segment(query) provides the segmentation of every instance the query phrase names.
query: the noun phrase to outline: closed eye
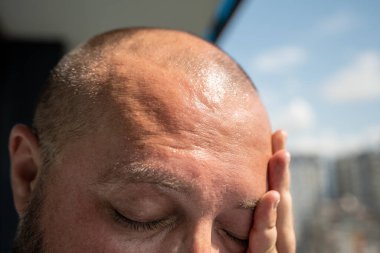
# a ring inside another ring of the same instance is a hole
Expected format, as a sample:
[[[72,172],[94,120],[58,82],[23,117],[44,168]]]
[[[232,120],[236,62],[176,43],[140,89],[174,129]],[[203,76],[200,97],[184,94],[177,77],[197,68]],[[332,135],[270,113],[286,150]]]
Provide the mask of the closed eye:
[[[230,232],[226,230],[223,230],[224,233],[233,241],[241,245],[242,246],[247,247],[248,245],[248,239],[243,239],[238,237]]]
[[[175,219],[172,217],[155,220],[141,222],[143,221],[137,221],[129,218],[121,214],[121,213],[114,209],[113,216],[114,220],[119,224],[123,225],[129,229],[139,232],[152,231],[160,230],[164,229],[169,228],[174,225]]]

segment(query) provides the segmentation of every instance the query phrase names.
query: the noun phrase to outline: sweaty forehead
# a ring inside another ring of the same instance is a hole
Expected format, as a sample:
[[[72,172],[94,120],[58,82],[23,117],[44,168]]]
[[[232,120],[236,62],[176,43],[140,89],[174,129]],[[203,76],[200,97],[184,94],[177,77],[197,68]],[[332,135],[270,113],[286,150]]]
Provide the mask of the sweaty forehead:
[[[183,32],[166,30],[143,31],[136,33],[132,38],[128,37],[121,39],[109,44],[104,51],[107,56],[106,60],[110,65],[117,64],[126,67],[133,67],[136,62],[145,60],[144,66],[148,69],[153,65],[158,66],[167,71],[178,71],[183,73],[189,81],[205,84],[203,87],[213,88],[206,84],[213,84],[210,81],[226,80],[224,90],[234,87],[235,92],[239,90],[252,92],[253,88],[249,79],[241,69],[229,56],[213,45],[197,37]],[[125,69],[118,69],[125,73]],[[222,82],[218,82],[219,87]],[[230,87],[226,86],[230,83]]]
[[[119,127],[131,139],[151,139],[158,138],[173,142],[182,148],[191,145],[207,146],[206,149],[234,149],[237,153],[240,148],[252,147],[259,149],[268,149],[268,141],[270,134],[270,128],[266,113],[255,90],[249,80],[234,61],[215,47],[193,36],[183,33],[166,31],[143,32],[132,39],[119,40],[115,43],[110,43],[105,53],[105,61],[110,70],[109,91],[112,109],[108,121]]]
[[[217,150],[228,148],[238,150],[238,146],[251,145],[267,146],[266,138],[258,140],[255,136],[258,132],[266,137],[271,133],[265,112],[257,95],[253,89],[243,92],[234,81],[217,64],[211,64],[201,70],[196,79],[181,68],[165,68],[145,58],[128,56],[121,59],[116,57],[113,62],[114,76],[111,95],[116,105],[116,113],[113,117],[113,121],[119,121],[118,125],[124,127],[129,138],[144,139],[150,138],[149,142],[160,137],[160,141],[169,142],[170,147],[174,145],[179,148],[189,148],[189,146],[200,146]]]
[[[120,118],[125,119],[132,124],[136,124],[132,128],[141,132],[157,133],[167,131],[175,130],[179,128],[181,113],[188,112],[194,109],[191,105],[191,100],[194,95],[186,80],[182,78],[180,73],[171,73],[144,59],[133,58],[129,58],[114,63],[114,69],[116,78],[114,78],[112,85],[111,97],[117,105]],[[185,125],[185,119],[182,124]]]
[[[210,108],[217,112],[225,111],[229,108],[236,109],[236,102],[242,99],[248,100],[255,95],[255,91],[249,79],[234,61],[214,46],[196,37],[185,33],[174,31],[163,31],[159,30],[152,32],[142,32],[130,39],[125,41],[121,40],[115,47],[111,47],[110,52],[106,58],[113,75],[119,77],[119,82],[112,86],[122,94],[126,89],[130,98],[136,95],[140,98],[153,97],[171,103],[176,102],[177,107],[181,106],[202,109]],[[241,103],[239,109],[250,110],[251,104]]]

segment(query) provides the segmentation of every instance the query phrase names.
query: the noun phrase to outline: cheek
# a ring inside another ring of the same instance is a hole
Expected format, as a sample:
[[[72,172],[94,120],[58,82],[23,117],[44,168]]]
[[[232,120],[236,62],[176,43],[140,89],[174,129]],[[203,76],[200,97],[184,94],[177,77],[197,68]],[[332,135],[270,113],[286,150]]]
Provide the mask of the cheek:
[[[107,234],[103,225],[99,222],[94,208],[91,212],[91,203],[85,193],[80,190],[80,186],[77,182],[73,181],[65,183],[61,180],[54,185],[50,185],[42,214],[42,225],[44,233],[44,242],[49,252],[72,252],[87,251],[98,252],[92,249],[102,249],[100,243]]]

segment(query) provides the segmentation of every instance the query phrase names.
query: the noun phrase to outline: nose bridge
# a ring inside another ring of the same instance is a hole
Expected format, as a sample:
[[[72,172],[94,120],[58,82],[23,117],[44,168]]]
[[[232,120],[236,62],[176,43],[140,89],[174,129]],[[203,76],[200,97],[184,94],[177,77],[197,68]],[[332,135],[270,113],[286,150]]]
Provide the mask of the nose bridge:
[[[193,233],[191,237],[191,245],[192,253],[207,253],[211,252],[212,246],[211,237],[212,239],[212,226],[211,222],[205,221],[200,221],[195,227],[193,231]]]
[[[211,253],[218,252],[218,250],[214,248],[215,246],[212,241],[213,225],[212,221],[208,220],[201,220],[195,224],[192,228],[189,228],[188,233],[186,237],[186,240],[183,245],[185,249],[180,252],[193,253]]]

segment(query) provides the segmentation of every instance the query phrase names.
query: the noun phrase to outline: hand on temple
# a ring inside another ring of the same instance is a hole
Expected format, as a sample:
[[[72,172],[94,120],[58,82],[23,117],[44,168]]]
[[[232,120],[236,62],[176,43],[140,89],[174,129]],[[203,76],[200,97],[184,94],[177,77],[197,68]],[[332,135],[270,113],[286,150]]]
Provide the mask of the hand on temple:
[[[272,146],[273,154],[269,162],[268,169],[268,178],[269,190],[261,199],[254,214],[252,227],[250,231],[248,253],[294,253],[296,246],[295,232],[293,224],[292,201],[290,191],[290,175],[289,171],[290,155],[285,149],[286,137],[286,133],[280,130],[275,132],[272,136]]]

